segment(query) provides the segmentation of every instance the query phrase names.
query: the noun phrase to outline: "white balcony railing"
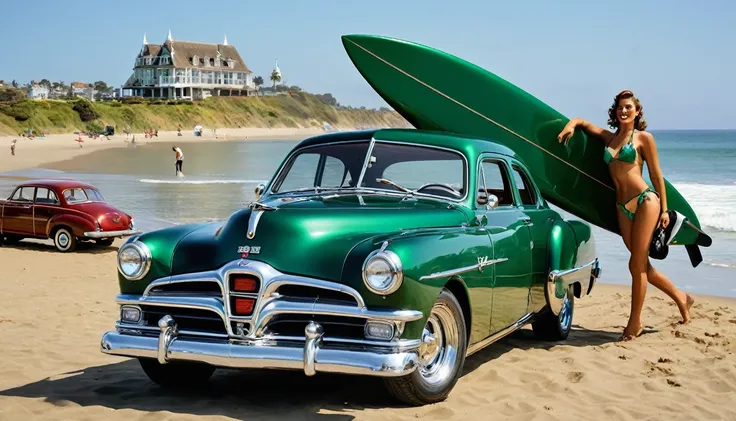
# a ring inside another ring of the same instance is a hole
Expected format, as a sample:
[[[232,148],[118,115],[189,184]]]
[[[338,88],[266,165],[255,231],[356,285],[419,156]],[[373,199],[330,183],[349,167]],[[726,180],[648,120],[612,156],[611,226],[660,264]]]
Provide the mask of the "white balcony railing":
[[[245,80],[239,79],[233,79],[221,78],[217,79],[212,77],[199,77],[177,76],[160,76],[158,82],[158,86],[187,85],[196,85],[219,86],[225,86],[240,87],[251,86]]]

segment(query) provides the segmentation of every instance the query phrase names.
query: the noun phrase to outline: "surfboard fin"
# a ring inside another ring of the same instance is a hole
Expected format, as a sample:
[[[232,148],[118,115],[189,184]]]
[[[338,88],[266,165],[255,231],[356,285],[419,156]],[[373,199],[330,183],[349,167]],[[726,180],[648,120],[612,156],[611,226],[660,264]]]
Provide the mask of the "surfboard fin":
[[[685,245],[685,247],[693,267],[697,267],[703,260],[702,255],[699,249],[699,246],[695,244],[688,244],[690,245]]]

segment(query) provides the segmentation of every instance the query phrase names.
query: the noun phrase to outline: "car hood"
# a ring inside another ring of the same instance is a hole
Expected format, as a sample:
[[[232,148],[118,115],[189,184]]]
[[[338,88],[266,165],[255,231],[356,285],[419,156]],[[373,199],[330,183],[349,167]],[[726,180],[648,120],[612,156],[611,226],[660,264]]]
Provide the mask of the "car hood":
[[[260,210],[244,209],[236,212],[223,224],[207,224],[188,232],[176,245],[171,262],[171,275],[215,269],[231,261],[242,257],[267,263],[281,272],[335,281],[339,281],[345,256],[359,243],[371,237],[420,228],[459,226],[467,221],[465,212],[445,202],[418,198],[404,200],[400,197],[350,195],[352,196],[305,198],[289,200],[277,199],[262,203],[273,210]],[[253,239],[248,239],[249,222],[257,217]]]

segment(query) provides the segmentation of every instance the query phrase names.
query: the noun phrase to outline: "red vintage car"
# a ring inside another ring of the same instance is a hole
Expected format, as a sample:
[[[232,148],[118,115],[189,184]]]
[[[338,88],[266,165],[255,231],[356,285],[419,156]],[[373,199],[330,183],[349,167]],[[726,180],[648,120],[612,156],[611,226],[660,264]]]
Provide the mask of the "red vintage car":
[[[31,180],[18,186],[7,200],[0,200],[0,239],[11,244],[25,238],[53,239],[56,248],[63,253],[74,250],[78,241],[93,241],[104,246],[110,246],[115,238],[141,233],[135,229],[132,216],[107,203],[103,195],[95,186],[72,180]]]

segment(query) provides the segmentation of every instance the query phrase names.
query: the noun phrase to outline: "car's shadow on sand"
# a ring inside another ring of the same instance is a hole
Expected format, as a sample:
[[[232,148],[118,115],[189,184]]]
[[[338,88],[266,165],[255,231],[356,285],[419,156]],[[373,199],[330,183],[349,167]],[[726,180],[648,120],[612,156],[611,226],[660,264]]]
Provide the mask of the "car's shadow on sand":
[[[302,372],[270,370],[233,370],[219,369],[204,386],[196,390],[169,390],[158,387],[147,378],[136,360],[131,359],[123,362],[91,367],[75,372],[66,373],[0,392],[0,396],[13,397],[40,398],[58,406],[70,401],[82,406],[100,406],[113,409],[132,409],[142,411],[168,411],[176,414],[217,415],[240,419],[279,419],[287,417],[347,420],[355,418],[349,412],[372,408],[401,407],[384,389],[381,379],[320,373],[313,377],[306,377]],[[617,341],[619,333],[584,329],[577,327],[567,341],[559,343],[539,341],[527,330],[522,330],[480,351],[466,359],[463,376],[486,364],[493,364],[496,359],[513,349],[549,348],[560,345],[579,347],[597,346]]]
[[[31,240],[26,239],[15,242],[0,241],[0,249],[8,249],[25,250],[58,254],[63,254],[54,247],[53,240]],[[82,241],[78,241],[75,250],[66,253],[102,254],[107,253],[117,253],[118,249],[117,245],[104,246],[97,244],[94,242]]]

